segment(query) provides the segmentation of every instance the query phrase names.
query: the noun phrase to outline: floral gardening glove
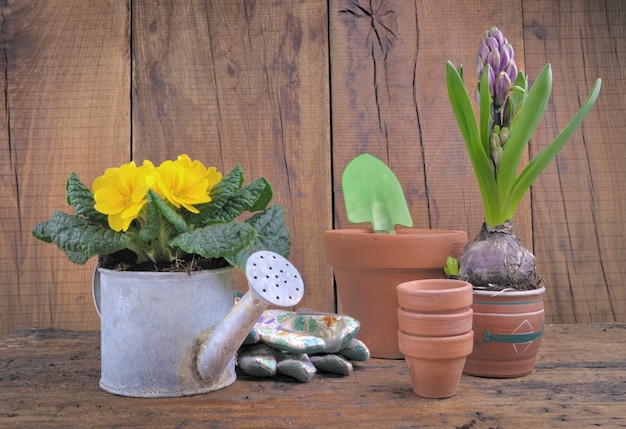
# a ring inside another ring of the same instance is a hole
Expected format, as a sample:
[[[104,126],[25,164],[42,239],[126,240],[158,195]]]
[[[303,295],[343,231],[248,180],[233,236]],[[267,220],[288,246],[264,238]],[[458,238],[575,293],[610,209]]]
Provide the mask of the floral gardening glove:
[[[355,338],[359,328],[359,323],[351,317],[333,314],[317,313],[302,309],[295,312],[280,310],[266,310],[250,332],[238,355],[238,363],[241,370],[248,375],[264,377],[274,376],[278,373],[289,376],[303,382],[309,381],[315,373],[316,369],[341,375],[349,375],[352,371],[352,364],[347,360],[364,361],[369,358],[369,351],[363,343]]]

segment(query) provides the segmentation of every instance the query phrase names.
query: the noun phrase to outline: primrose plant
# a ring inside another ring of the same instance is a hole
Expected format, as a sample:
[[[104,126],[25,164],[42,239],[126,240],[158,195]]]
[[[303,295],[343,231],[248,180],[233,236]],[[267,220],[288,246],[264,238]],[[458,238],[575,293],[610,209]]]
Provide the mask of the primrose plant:
[[[446,71],[446,79],[449,98],[474,171],[483,203],[485,222],[480,233],[465,249],[458,262],[458,276],[471,282],[475,286],[529,289],[537,286],[534,255],[522,246],[513,233],[511,221],[522,198],[532,184],[578,128],[594,104],[600,92],[601,80],[597,79],[588,97],[579,110],[557,137],[542,150],[517,174],[523,154],[546,108],[550,97],[552,84],[552,72],[550,63],[545,66],[531,87],[528,82],[528,78],[523,72],[517,70],[512,46],[497,27],[491,27],[479,42],[476,59],[478,82],[476,88],[476,100],[479,106],[479,121],[476,120],[464,83],[462,66],[456,67],[448,60]],[[456,268],[454,261],[449,261],[447,272],[454,275]]]
[[[109,169],[93,181],[91,190],[83,184],[75,173],[71,173],[66,183],[67,201],[74,208],[75,214],[54,211],[52,218],[35,226],[32,233],[37,239],[54,244],[67,255],[71,262],[84,265],[92,256],[99,256],[101,264],[114,269],[145,271],[175,271],[213,268],[226,265],[232,265],[244,269],[247,258],[256,250],[270,250],[288,257],[292,239],[285,223],[284,210],[279,204],[269,204],[273,194],[271,186],[264,178],[257,179],[245,186],[242,169],[238,164],[224,177],[213,167],[206,168],[203,163],[184,154],[173,160],[166,160],[156,167],[149,159],[137,166],[134,161]],[[247,212],[251,214],[244,221],[239,218]]]

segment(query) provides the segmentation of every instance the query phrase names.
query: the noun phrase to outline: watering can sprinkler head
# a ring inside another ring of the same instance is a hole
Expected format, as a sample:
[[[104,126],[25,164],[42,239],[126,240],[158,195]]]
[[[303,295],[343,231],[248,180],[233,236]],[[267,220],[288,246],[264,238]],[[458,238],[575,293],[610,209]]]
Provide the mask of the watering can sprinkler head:
[[[302,280],[298,271],[287,259],[276,253],[269,251],[258,251],[250,256],[246,264],[246,276],[248,280],[249,288],[249,293],[257,300],[265,302],[267,306],[271,304],[283,307],[295,306],[303,298],[304,289]]]
[[[209,339],[199,350],[197,361],[197,369],[200,376],[205,380],[211,380],[219,376],[230,360],[235,354],[256,322],[269,305],[288,307],[294,306],[300,302],[304,293],[304,285],[298,270],[285,258],[278,254],[270,251],[257,251],[250,256],[247,261],[245,271],[249,286],[249,291],[245,294],[221,323],[217,327]]]

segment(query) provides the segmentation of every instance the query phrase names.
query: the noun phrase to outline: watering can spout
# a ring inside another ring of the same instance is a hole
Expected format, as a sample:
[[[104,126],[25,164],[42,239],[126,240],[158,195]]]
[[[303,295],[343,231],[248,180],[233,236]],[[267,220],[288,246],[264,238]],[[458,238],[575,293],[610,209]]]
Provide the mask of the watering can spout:
[[[267,251],[257,251],[248,258],[245,270],[249,285],[249,290],[234,307],[231,311],[217,327],[209,339],[199,349],[197,359],[197,369],[200,376],[207,381],[215,379],[221,374],[265,309],[270,305],[289,307],[296,305],[302,298],[304,291],[303,282],[297,270],[287,259],[273,252]]]

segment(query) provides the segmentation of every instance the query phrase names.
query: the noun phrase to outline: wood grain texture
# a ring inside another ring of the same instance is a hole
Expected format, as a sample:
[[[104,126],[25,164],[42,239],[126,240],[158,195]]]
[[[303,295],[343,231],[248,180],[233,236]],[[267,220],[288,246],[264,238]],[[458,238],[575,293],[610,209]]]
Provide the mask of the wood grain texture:
[[[602,92],[596,104],[581,127],[539,179],[532,190],[534,251],[538,262],[538,271],[545,277],[547,288],[546,301],[551,320],[584,323],[602,320],[623,320],[626,316],[626,290],[623,285],[626,255],[626,183],[624,141],[625,124],[623,110],[626,85],[624,70],[626,61],[621,53],[626,52],[626,10],[622,1],[605,1],[546,2],[535,0],[524,1],[525,55],[527,71],[532,80],[546,63],[552,63],[554,78],[551,102],[530,146],[531,153],[536,153],[557,135],[579,108],[598,76],[603,79]]]
[[[367,152],[383,160],[394,171],[405,191],[416,227],[430,227],[424,170],[423,151],[419,136],[419,113],[414,91],[416,81],[415,70],[418,52],[417,18],[415,4],[410,2],[338,0],[330,2],[330,33],[331,47],[333,143],[332,149],[335,228],[348,227],[341,185],[341,175],[348,162],[358,154]]]
[[[98,387],[100,372],[98,332],[44,331],[18,332],[0,341],[0,426],[7,428],[43,427],[52,428],[89,426],[95,428],[133,427],[236,428],[317,428],[321,427],[408,428],[465,428],[470,429],[507,428],[617,428],[626,426],[626,365],[624,361],[626,324],[607,325],[547,325],[533,374],[517,379],[493,379],[462,376],[457,396],[443,400],[422,399],[413,393],[406,364],[403,360],[372,359],[356,365],[352,376],[340,377],[317,373],[309,383],[299,383],[287,378],[271,379],[255,379],[239,374],[237,382],[227,388],[206,394],[182,398],[160,399],[123,398],[105,392]]]
[[[521,165],[553,139],[577,111],[597,77],[605,79],[601,97],[581,128],[524,199],[514,218],[518,238],[537,255],[538,272],[547,285],[547,319],[562,322],[582,322],[624,319],[626,293],[618,278],[624,276],[625,234],[623,151],[619,150],[625,125],[622,117],[624,93],[623,63],[625,10],[623,2],[582,0],[562,3],[525,0],[501,6],[498,2],[421,2],[337,0],[330,3],[333,134],[334,204],[335,227],[348,227],[341,189],[341,174],[349,159],[366,150],[386,161],[396,173],[406,192],[415,225],[465,230],[474,237],[483,220],[481,201],[471,168],[447,98],[444,71],[446,59],[465,66],[466,85],[473,96],[474,57],[478,41],[485,30],[496,24],[515,47],[518,67],[526,71],[532,83],[546,63],[552,63],[554,79],[553,98]]]
[[[3,96],[2,146],[4,154],[0,161],[1,187],[0,282],[0,332],[4,333],[25,326],[65,326],[77,329],[95,328],[97,322],[91,302],[90,278],[93,265],[75,266],[58,250],[33,238],[30,233],[34,225],[48,218],[54,210],[68,211],[65,201],[65,181],[73,170],[88,184],[107,167],[127,160],[129,155],[130,129],[129,69],[129,17],[127,5],[119,1],[86,2],[76,1],[57,3],[29,1],[2,2],[2,62]]]
[[[322,260],[321,233],[331,227],[330,164],[329,152],[330,140],[328,101],[328,52],[326,3],[320,0],[294,3],[277,3],[266,1],[234,2],[226,0],[213,2],[136,1],[133,8],[133,157],[138,160],[147,158],[158,162],[185,153],[227,173],[238,163],[242,165],[247,182],[258,177],[266,177],[274,188],[274,202],[282,204],[287,211],[287,221],[293,237],[291,260],[301,273],[305,282],[305,296],[300,305],[326,311],[334,311],[331,270]],[[246,290],[245,278],[237,276],[237,287]]]
[[[447,59],[465,66],[469,92],[473,98],[474,57],[478,40],[491,25],[507,26],[511,43],[522,47],[521,2],[512,2],[508,8],[499,8],[496,2],[459,2],[400,1],[378,0],[373,1],[337,0],[330,3],[333,136],[333,156],[335,207],[335,227],[348,227],[341,187],[341,175],[346,164],[359,153],[368,152],[380,158],[390,166],[402,183],[415,227],[467,230],[472,237],[478,233],[483,220],[482,204],[464,146],[449,104],[445,82],[445,67]],[[518,211],[518,234],[524,242],[531,243],[530,210],[527,198]],[[447,23],[447,36],[442,31],[441,22]]]
[[[411,0],[214,1],[134,0],[43,2],[25,0],[1,2],[0,37],[1,42],[0,143],[5,156],[0,157],[0,335],[30,326],[96,330],[98,324],[89,289],[93,260],[81,268],[70,263],[56,248],[31,238],[31,228],[57,210],[65,210],[64,182],[73,169],[89,185],[106,167],[148,158],[158,162],[185,152],[225,171],[241,162],[248,180],[264,175],[274,187],[275,201],[285,205],[293,240],[292,259],[304,276],[308,289],[302,306],[334,311],[332,271],[324,262],[321,234],[331,227],[347,227],[340,176],[351,157],[368,150],[392,166],[404,186],[415,226],[466,230],[473,237],[482,224],[482,206],[467,155],[450,108],[445,87],[445,60],[465,65],[468,90],[473,91],[474,54],[479,37],[494,24],[503,29],[515,48],[518,63],[533,81],[546,63],[553,64],[554,90],[545,117],[528,147],[532,156],[559,133],[584,100],[597,76],[604,80],[600,98],[583,125],[537,182],[514,217],[518,236],[537,256],[539,274],[546,280],[546,320],[554,322],[626,321],[626,289],[621,285],[626,274],[626,204],[623,139],[626,134],[625,100],[626,3],[620,0],[510,1],[505,8],[496,0]],[[245,289],[241,275],[237,286]]]

